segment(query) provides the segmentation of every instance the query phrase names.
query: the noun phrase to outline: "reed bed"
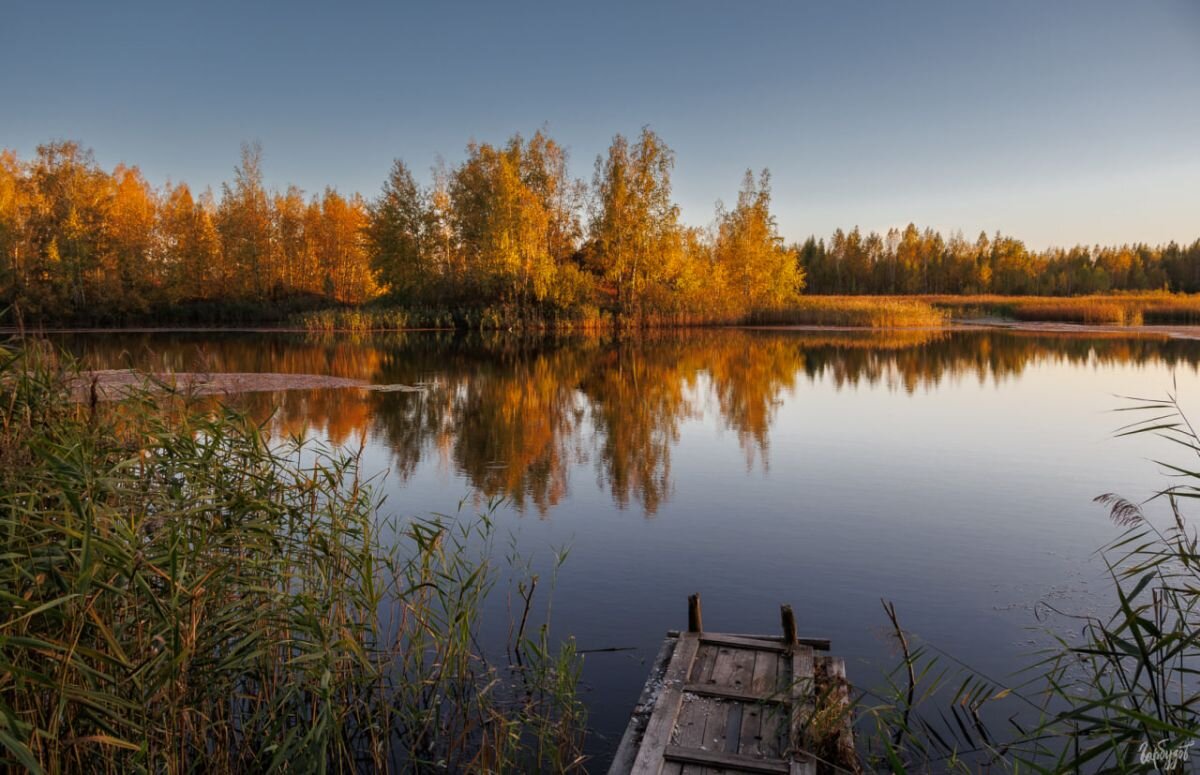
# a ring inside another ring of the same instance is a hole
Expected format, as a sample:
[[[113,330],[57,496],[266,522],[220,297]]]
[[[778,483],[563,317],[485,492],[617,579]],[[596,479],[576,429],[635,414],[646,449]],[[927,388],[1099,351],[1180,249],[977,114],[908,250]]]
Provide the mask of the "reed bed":
[[[750,317],[749,323],[763,325],[793,325],[874,328],[878,329],[914,327],[938,327],[943,325],[948,317],[946,313],[923,301],[908,298],[857,296],[807,296],[784,308],[757,312]]]
[[[429,329],[488,331],[569,332],[638,328],[690,327],[712,325],[803,325],[875,328],[932,327],[944,325],[948,318],[1000,317],[1029,322],[1059,322],[1098,325],[1200,325],[1200,295],[1153,292],[1101,294],[1073,297],[974,295],[877,296],[804,296],[786,307],[736,315],[717,312],[659,312],[626,317],[588,305],[567,309],[549,309],[519,304],[478,306],[408,307],[376,303],[360,307],[342,307],[295,312],[286,316],[286,325],[316,333],[352,332],[359,333]]]
[[[1013,297],[992,295],[972,296],[929,296],[921,298],[957,317],[997,316],[1030,322],[1061,322],[1085,324],[1134,326],[1141,325],[1200,324],[1200,294],[1176,294],[1165,292],[1121,293],[1072,297]]]
[[[681,313],[653,313],[628,318],[591,308],[549,313],[535,309],[513,306],[443,309],[380,307],[349,308],[305,313],[291,318],[291,324],[312,332],[362,332],[430,328],[459,329],[482,331],[549,331],[560,332],[750,324],[757,325],[804,325],[873,328],[936,327],[945,324],[947,314],[923,301],[907,298],[852,296],[805,296],[785,308],[757,311],[748,315]]]
[[[1140,311],[1129,305],[1110,301],[1091,299],[1060,299],[1044,301],[1022,301],[1011,306],[1011,317],[1023,321],[1064,322],[1083,324],[1141,325],[1142,319]]]
[[[613,318],[602,314],[598,309],[587,307],[568,311],[552,312],[515,306],[457,307],[452,308],[379,306],[331,309],[298,314],[289,319],[291,325],[313,332],[360,332],[424,329],[458,329],[478,331],[563,331],[605,328],[613,325]]]
[[[574,694],[580,667],[572,645],[554,646],[544,625],[528,636],[522,627],[509,646],[518,666],[511,670],[490,664],[477,646],[479,614],[495,580],[489,518],[384,520],[354,456],[293,441],[282,447],[268,442],[257,425],[227,407],[147,390],[118,403],[72,399],[73,369],[42,343],[27,341],[0,349],[0,765],[36,772],[339,771],[566,771],[579,768],[584,713]]]
[[[1179,295],[1164,294],[1143,300],[1141,310],[1145,324],[1149,325],[1160,324],[1180,324],[1195,325],[1200,324],[1200,295]]]

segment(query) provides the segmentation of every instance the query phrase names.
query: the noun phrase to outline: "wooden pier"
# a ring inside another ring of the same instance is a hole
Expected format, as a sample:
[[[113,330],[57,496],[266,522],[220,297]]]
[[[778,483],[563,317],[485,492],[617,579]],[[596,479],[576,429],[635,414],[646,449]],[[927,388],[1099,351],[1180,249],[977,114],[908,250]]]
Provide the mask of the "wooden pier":
[[[610,775],[687,775],[691,773],[761,773],[804,774],[860,772],[854,754],[849,697],[843,660],[822,653],[831,649],[828,639],[797,637],[795,619],[790,606],[781,607],[782,636],[710,633],[703,629],[699,595],[689,597],[689,631],[670,631],[659,652],[609,771]]]

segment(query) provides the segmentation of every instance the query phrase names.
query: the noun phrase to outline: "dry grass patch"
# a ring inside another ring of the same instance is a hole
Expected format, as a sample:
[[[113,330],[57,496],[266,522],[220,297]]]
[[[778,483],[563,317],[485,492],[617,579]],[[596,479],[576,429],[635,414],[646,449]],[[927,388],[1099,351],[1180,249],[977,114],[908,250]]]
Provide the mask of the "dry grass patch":
[[[925,301],[958,317],[998,316],[1029,322],[1059,322],[1100,325],[1200,324],[1200,294],[1191,295],[1162,292],[1098,294],[1073,297],[1004,296],[992,295],[952,296],[945,295],[920,297]]]
[[[803,325],[872,328],[939,327],[948,320],[947,313],[920,299],[871,296],[806,296],[787,308],[760,311],[751,316],[750,323],[769,325]]]

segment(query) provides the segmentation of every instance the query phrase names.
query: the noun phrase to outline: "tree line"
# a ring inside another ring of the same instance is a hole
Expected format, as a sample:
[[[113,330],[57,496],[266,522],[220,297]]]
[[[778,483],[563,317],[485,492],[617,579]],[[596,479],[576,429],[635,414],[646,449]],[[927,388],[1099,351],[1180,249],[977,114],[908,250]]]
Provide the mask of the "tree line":
[[[672,193],[673,151],[648,127],[633,139],[618,135],[596,160],[590,184],[569,176],[567,150],[543,131],[497,144],[471,142],[457,166],[438,165],[422,182],[398,159],[373,202],[329,188],[311,197],[296,187],[267,190],[257,145],[245,146],[232,179],[213,191],[194,192],[185,182],[153,187],[135,166],[102,170],[91,152],[75,142],[50,142],[24,162],[12,151],[0,152],[0,303],[42,322],[266,319],[294,310],[372,301],[435,308],[496,305],[535,311],[547,317],[592,318],[606,314],[634,320],[678,321],[736,319],[758,310],[785,307],[805,288],[814,293],[942,293],[1071,294],[1130,289],[1200,290],[1200,240],[1192,245],[1089,247],[1033,252],[1013,237],[981,235],[974,243],[911,225],[885,234],[837,231],[831,239],[785,245],[772,211],[769,173],[746,173],[731,208],[718,203],[710,227],[685,226]]]
[[[616,136],[607,153],[597,158],[591,186],[569,176],[567,151],[541,130],[528,139],[516,134],[503,144],[471,143],[457,167],[438,166],[427,183],[419,183],[402,160],[396,161],[375,201],[329,189],[311,198],[295,187],[270,192],[263,183],[260,148],[246,145],[232,179],[214,192],[195,193],[185,182],[152,187],[136,167],[99,168],[92,153],[73,141],[44,144],[28,162],[6,150],[0,158],[0,301],[37,320],[123,320],[179,316],[186,310],[218,317],[336,304],[353,305],[376,299],[411,306],[504,305],[560,316],[599,316],[601,310],[629,318],[693,319],[737,315],[758,307],[787,304],[803,286],[795,249],[784,244],[771,211],[769,173],[747,173],[733,208],[718,207],[711,230],[682,225],[671,191],[672,150],[647,128],[635,139]]]
[[[0,299],[38,320],[123,320],[163,311],[176,305],[217,302],[252,305],[300,296],[361,303],[379,294],[379,285],[361,236],[368,223],[369,205],[358,195],[346,197],[331,189],[309,199],[296,187],[269,193],[263,184],[258,147],[246,146],[232,182],[222,185],[219,199],[211,191],[195,194],[185,182],[154,189],[136,167],[119,166],[109,174],[97,165],[91,152],[74,142],[55,142],[39,146],[33,159],[23,163],[11,151],[0,154]]]
[[[811,294],[981,294],[1069,296],[1116,291],[1172,290],[1191,293],[1200,291],[1200,239],[1186,246],[1172,242],[1166,245],[1077,246],[1033,251],[1021,241],[997,232],[991,239],[983,232],[972,242],[959,233],[947,239],[930,228],[922,230],[910,223],[906,228],[863,234],[857,227],[848,232],[838,229],[828,242],[811,237],[796,249]]]

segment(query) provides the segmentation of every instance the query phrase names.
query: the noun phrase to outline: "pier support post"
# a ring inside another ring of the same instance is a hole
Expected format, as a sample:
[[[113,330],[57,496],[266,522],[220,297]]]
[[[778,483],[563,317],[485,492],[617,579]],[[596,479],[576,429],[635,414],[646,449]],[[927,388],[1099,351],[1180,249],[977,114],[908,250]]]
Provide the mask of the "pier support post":
[[[797,631],[795,617],[791,606],[786,604],[781,606],[781,620],[783,631],[783,638],[784,644],[789,650],[794,648],[797,642]]]
[[[700,596],[698,592],[689,596],[688,601],[688,632],[699,633],[703,631],[701,605]]]

